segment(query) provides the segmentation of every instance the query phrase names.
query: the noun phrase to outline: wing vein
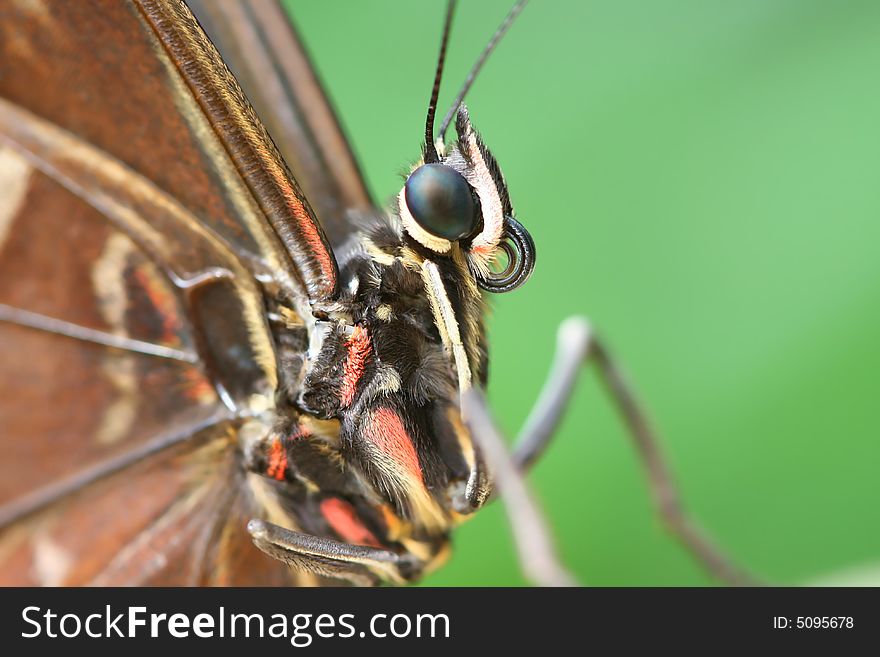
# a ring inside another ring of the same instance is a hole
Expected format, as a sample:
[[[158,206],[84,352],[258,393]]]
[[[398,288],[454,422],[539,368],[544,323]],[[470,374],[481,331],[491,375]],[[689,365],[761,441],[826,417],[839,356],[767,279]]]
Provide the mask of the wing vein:
[[[233,421],[235,417],[225,407],[219,406],[214,413],[178,430],[161,435],[123,454],[108,459],[71,476],[39,489],[25,496],[0,507],[0,529],[47,507],[65,496],[118,472],[164,450],[186,441],[202,431]]]
[[[6,322],[82,341],[137,353],[196,364],[199,357],[193,351],[177,349],[82,326],[74,323],[0,303],[0,321]]]

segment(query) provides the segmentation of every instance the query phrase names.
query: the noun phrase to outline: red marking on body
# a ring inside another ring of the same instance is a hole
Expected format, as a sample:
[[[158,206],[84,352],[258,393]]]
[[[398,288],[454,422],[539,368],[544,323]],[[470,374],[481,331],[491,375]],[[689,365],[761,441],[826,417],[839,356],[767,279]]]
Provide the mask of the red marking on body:
[[[381,407],[371,413],[365,425],[364,436],[379,450],[416,477],[420,482],[424,483],[422,471],[414,445],[399,415],[393,409]]]
[[[344,363],[340,396],[340,400],[342,408],[350,406],[354,399],[358,384],[364,372],[367,360],[372,352],[372,348],[369,335],[366,329],[360,326],[355,326],[353,333],[346,342],[347,350],[347,357]]]
[[[288,464],[286,451],[281,440],[276,437],[273,441],[269,451],[267,475],[279,481],[284,481]]]
[[[320,511],[334,532],[345,541],[349,543],[380,548],[381,544],[375,536],[362,522],[353,506],[340,498],[328,498],[321,501],[320,506]]]

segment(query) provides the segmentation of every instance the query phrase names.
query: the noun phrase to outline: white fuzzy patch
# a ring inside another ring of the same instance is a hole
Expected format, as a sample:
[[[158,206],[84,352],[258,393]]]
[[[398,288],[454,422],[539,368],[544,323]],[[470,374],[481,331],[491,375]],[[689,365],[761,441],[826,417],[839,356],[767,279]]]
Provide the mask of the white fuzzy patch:
[[[502,202],[495,185],[495,182],[484,160],[477,141],[476,133],[469,127],[465,139],[469,157],[475,166],[467,171],[466,179],[476,190],[480,199],[484,223],[484,228],[472,241],[471,250],[495,249],[501,239],[503,232],[504,218]]]

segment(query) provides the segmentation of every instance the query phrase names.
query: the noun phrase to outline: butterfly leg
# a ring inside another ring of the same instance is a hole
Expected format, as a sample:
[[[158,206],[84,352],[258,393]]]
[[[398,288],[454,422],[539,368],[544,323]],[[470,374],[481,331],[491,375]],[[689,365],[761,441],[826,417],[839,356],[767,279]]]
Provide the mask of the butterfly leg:
[[[572,395],[581,366],[589,361],[596,364],[602,381],[624,421],[645,469],[652,497],[659,514],[667,527],[711,574],[719,580],[734,585],[755,585],[759,582],[730,561],[712,542],[686,512],[670,471],[662,455],[657,435],[624,375],[602,340],[597,336],[585,318],[574,317],[566,320],[560,326],[556,353],[548,379],[516,442],[513,458],[519,469],[526,470],[538,459],[550,442]]]
[[[252,519],[247,526],[255,546],[268,555],[295,568],[313,573],[320,576],[344,580],[356,585],[371,586],[385,582],[400,584],[417,579],[426,565],[414,556],[376,547],[343,542],[286,528],[262,519]],[[239,438],[242,444],[242,465],[248,471],[277,482],[298,482],[303,475],[295,464],[298,460],[307,461],[310,431],[302,424],[294,423],[283,432],[268,430],[255,423],[251,432],[240,432]],[[298,450],[299,460],[290,450]]]
[[[491,416],[483,394],[475,389],[470,389],[462,396],[462,415],[472,435],[482,451],[507,510],[523,573],[534,583],[540,586],[571,586],[577,583],[560,563],[553,545],[550,532],[536,503],[529,491],[522,474],[513,460]]]
[[[384,582],[401,584],[418,577],[422,565],[413,557],[377,548],[350,544],[286,529],[265,521],[254,519],[249,522],[248,529],[257,548],[270,556],[294,567],[328,577],[345,580],[357,585],[372,586]]]

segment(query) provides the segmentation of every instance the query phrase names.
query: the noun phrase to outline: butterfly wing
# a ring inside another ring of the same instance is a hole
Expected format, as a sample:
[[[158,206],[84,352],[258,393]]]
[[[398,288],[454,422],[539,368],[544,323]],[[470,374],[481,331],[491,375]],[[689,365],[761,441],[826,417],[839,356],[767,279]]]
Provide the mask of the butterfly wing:
[[[215,43],[270,133],[313,207],[333,246],[342,247],[353,229],[348,212],[370,212],[374,207],[358,164],[295,28],[277,0],[190,0],[189,5],[211,39]]]
[[[0,61],[7,63],[0,78],[0,277],[0,459],[0,582],[58,584],[105,583],[279,583],[288,575],[251,548],[243,524],[258,508],[235,463],[235,434],[250,404],[272,405],[276,377],[273,345],[265,319],[264,295],[269,293],[296,307],[334,295],[336,262],[309,206],[235,82],[185,6],[178,1],[32,2],[13,0],[0,6]]]

